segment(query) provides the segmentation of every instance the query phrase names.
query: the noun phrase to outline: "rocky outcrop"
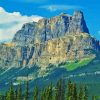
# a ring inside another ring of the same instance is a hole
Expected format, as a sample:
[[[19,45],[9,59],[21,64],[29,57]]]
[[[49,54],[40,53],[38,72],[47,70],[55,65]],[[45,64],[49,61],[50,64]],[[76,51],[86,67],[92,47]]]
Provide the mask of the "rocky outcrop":
[[[5,43],[0,45],[0,67],[27,67],[25,66],[31,67],[34,65],[38,65],[39,67],[44,68],[48,66],[50,64],[59,64],[59,63],[77,59],[81,59],[88,56],[95,55],[90,51],[93,50],[99,53],[100,49],[100,42],[90,36],[89,31],[86,25],[83,14],[81,11],[77,11],[71,16],[64,13],[63,13],[58,16],[48,19],[45,18],[38,21],[40,22],[36,23],[35,22],[24,24],[21,30],[18,31],[15,35],[11,43]]]
[[[12,41],[15,42],[16,42],[17,45],[23,45],[27,44],[34,43],[35,34],[35,30],[37,23],[35,22],[31,22],[33,23],[28,23],[24,24],[22,28],[20,28],[22,29],[18,31],[15,35]]]

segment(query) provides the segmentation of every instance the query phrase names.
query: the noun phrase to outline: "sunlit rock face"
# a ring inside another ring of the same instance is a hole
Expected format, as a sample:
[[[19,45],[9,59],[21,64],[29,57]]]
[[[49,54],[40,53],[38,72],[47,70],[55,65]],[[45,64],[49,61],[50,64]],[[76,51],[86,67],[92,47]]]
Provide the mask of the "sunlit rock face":
[[[48,67],[49,64],[53,64],[55,65],[64,62],[77,59],[81,59],[88,56],[95,55],[90,51],[93,50],[99,53],[100,49],[100,42],[90,36],[89,31],[86,25],[83,14],[81,11],[76,11],[78,12],[74,12],[73,16],[68,15],[64,13],[63,13],[58,16],[48,19],[45,18],[38,21],[40,22],[36,23],[37,22],[28,23],[24,24],[22,28],[17,32],[16,33],[11,43],[4,43],[0,45],[0,67],[32,67],[33,65],[37,65],[42,68],[44,68]]]

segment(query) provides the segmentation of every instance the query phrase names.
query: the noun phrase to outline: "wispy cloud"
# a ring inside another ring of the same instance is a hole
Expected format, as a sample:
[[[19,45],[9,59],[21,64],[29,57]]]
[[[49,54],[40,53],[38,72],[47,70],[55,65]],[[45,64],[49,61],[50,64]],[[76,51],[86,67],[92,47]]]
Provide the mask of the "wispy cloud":
[[[98,31],[98,35],[100,36],[100,31]]]
[[[40,8],[48,10],[52,12],[60,10],[66,10],[77,9],[81,9],[83,8],[79,6],[69,5],[43,5],[45,6],[41,6]]]
[[[0,8],[0,41],[8,40],[13,38],[13,37],[16,32],[17,31],[21,28],[24,23],[35,21],[36,22],[43,17],[36,15],[34,15],[29,17],[27,16],[23,16],[18,12],[9,13],[5,11],[1,6]]]

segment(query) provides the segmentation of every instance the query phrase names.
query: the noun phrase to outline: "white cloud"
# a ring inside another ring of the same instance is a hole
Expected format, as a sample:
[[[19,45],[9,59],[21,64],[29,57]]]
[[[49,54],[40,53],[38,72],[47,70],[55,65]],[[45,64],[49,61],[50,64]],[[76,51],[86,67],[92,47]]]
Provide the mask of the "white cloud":
[[[52,12],[60,10],[64,10],[77,9],[81,9],[83,8],[79,6],[67,5],[46,5],[39,7],[47,10],[48,10]]]
[[[1,6],[0,9],[0,41],[8,40],[12,39],[14,35],[16,32],[17,31],[20,29],[21,29],[21,28],[24,23],[31,22],[33,21],[38,22],[38,20],[42,18],[41,16],[34,15],[29,17],[27,16],[23,16],[18,12],[9,13],[5,11]]]
[[[1,6],[0,9],[0,13],[5,12],[5,11]]]

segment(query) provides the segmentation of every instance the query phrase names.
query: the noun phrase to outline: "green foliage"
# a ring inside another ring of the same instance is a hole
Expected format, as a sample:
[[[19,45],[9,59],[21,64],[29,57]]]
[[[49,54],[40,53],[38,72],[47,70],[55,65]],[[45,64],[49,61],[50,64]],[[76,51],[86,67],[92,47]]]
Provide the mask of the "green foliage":
[[[84,95],[83,87],[81,85],[80,88],[78,96],[78,100],[83,100],[84,99],[83,95]]]
[[[18,92],[16,88],[14,95],[14,99],[17,100],[18,98]]]
[[[86,85],[85,87],[81,86],[80,87],[79,91],[78,92],[77,85],[69,80],[67,86],[67,93],[66,90],[65,81],[64,79],[60,79],[60,81],[59,79],[55,86],[52,85],[52,83],[40,91],[39,92],[39,88],[37,86],[35,87],[34,88],[32,99],[31,97],[30,99],[31,95],[29,95],[28,84],[28,79],[26,82],[26,89],[25,94],[22,95],[22,86],[20,82],[20,85],[17,87],[19,88],[14,91],[12,83],[11,83],[9,91],[7,93],[6,99],[2,97],[4,96],[0,95],[0,100],[88,100],[88,91]],[[96,98],[94,97],[92,97],[92,100],[96,100]]]
[[[0,92],[0,100],[3,100],[2,94]]]
[[[73,100],[77,100],[77,91],[76,84],[73,84]]]
[[[78,68],[89,64],[93,59],[94,58],[84,58],[84,59],[76,61],[76,60],[72,62],[65,64],[66,69],[69,71],[74,70]]]
[[[17,100],[22,100],[22,86],[20,82],[18,93],[16,95]]]
[[[29,96],[28,91],[29,93],[28,86],[28,79],[26,82],[26,87],[25,96],[25,100],[28,100],[28,94]]]
[[[88,100],[88,91],[86,85],[84,88],[84,100]]]
[[[96,97],[97,96],[92,96],[92,100],[97,100]]]
[[[38,89],[37,85],[34,89],[33,98],[33,100],[38,100]]]
[[[52,100],[52,91],[53,93],[52,88],[52,84],[48,86],[45,90],[46,100]]]
[[[88,93],[86,85],[85,87],[81,86],[80,86],[80,90],[78,96],[78,100],[88,100]]]
[[[12,81],[10,87],[10,88],[7,94],[7,96],[6,100],[14,100],[14,95],[13,86]]]
[[[72,84],[70,80],[68,82],[67,90],[68,88],[67,93],[67,100],[71,100],[70,99],[72,95]]]
[[[45,91],[43,90],[41,90],[40,95],[40,100],[45,100]]]
[[[65,83],[63,79],[60,79],[57,83],[56,87],[55,90],[56,88],[55,96],[55,100],[64,100],[65,96]]]
[[[67,92],[68,90],[67,95],[67,100],[77,100],[77,91],[76,84],[71,82],[69,79],[67,87],[68,88]]]
[[[51,84],[47,86],[44,90],[41,91],[40,96],[40,100],[53,100],[53,89],[52,82]]]

